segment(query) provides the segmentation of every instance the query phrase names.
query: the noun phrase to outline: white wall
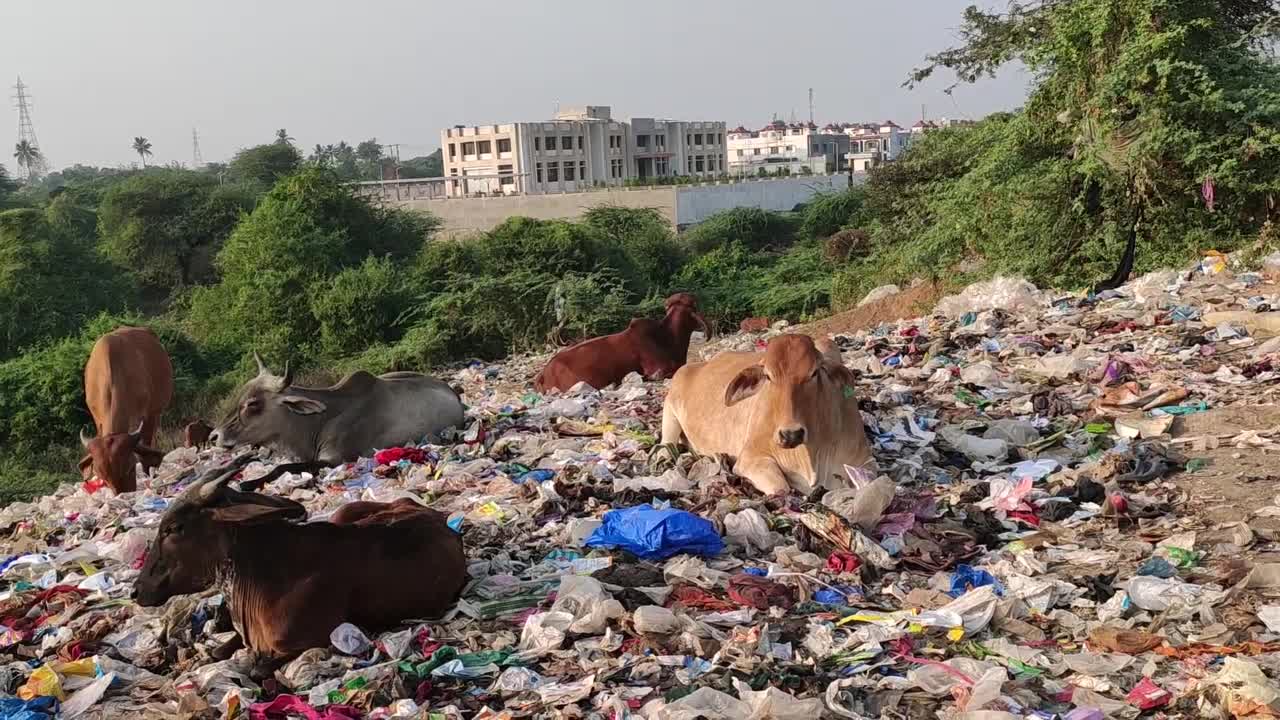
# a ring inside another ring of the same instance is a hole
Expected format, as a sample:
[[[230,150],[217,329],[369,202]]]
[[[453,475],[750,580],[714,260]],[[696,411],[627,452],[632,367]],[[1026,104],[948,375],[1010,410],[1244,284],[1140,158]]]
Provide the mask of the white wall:
[[[677,228],[702,222],[714,213],[739,207],[755,207],[776,211],[790,211],[798,204],[806,202],[819,192],[846,190],[850,179],[847,174],[804,176],[733,183],[695,186],[678,186],[676,190],[675,212]],[[865,181],[866,176],[854,174],[854,184],[860,184]]]

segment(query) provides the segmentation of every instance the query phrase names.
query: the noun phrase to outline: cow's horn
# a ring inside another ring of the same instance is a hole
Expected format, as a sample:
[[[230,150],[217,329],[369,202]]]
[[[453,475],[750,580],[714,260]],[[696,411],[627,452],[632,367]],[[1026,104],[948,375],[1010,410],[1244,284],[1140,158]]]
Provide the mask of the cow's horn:
[[[185,491],[179,500],[192,502],[196,505],[203,505],[213,500],[216,496],[252,458],[252,453],[246,453],[235,458],[226,464],[208,471]]]
[[[271,375],[270,371],[265,365],[259,354],[255,351],[253,351],[253,356],[257,364],[259,376],[267,376]]]
[[[288,361],[286,359],[286,362],[283,376],[280,381],[280,385],[279,390],[282,391],[291,386],[292,380],[292,370]]]
[[[92,438],[84,433],[83,427],[79,429],[79,438],[82,445],[87,449]]]
[[[130,441],[135,444],[141,441],[144,421],[140,420],[136,429],[129,434]]]

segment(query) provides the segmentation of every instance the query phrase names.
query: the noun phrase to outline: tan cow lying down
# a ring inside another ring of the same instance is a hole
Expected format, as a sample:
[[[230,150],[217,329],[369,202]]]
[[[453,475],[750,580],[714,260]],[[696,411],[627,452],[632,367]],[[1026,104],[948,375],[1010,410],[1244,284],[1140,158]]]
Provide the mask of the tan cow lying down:
[[[735,459],[734,471],[766,494],[781,494],[793,488],[807,494],[818,486],[830,489],[848,486],[844,465],[875,470],[853,386],[855,376],[841,363],[839,350],[823,339],[821,351],[813,339],[803,335],[783,335],[772,339],[764,353],[723,353],[709,361],[687,365],[675,374],[664,404],[662,443],[678,443],[683,436],[694,451],[706,455],[725,454]]]

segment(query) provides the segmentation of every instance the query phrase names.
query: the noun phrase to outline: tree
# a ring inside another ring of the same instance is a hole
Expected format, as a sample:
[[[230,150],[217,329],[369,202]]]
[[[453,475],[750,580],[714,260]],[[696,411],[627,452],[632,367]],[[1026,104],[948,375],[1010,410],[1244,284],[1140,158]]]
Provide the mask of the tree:
[[[243,149],[236,154],[229,166],[230,174],[239,181],[254,184],[265,190],[273,185],[280,179],[297,171],[302,163],[302,157],[298,150],[288,143],[274,143]]]
[[[986,258],[990,271],[1021,273],[1038,282],[1077,286],[1109,275],[1130,241],[1139,244],[1137,270],[1178,264],[1206,246],[1226,250],[1252,239],[1274,215],[1280,179],[1280,70],[1270,57],[1271,39],[1280,23],[1280,8],[1269,0],[1017,0],[1001,13],[970,7],[965,12],[958,45],[932,55],[906,82],[913,85],[941,70],[953,71],[957,82],[974,82],[1017,60],[1036,78],[1024,109],[970,127],[929,132],[895,162],[872,174],[867,203],[875,210],[867,227],[877,246],[894,249],[899,266],[943,270],[962,257]],[[1213,207],[1202,196],[1201,189],[1213,189]]]
[[[295,140],[296,139],[289,135],[286,129],[281,128],[276,131],[276,139],[274,143],[284,145],[293,145]]]
[[[230,235],[215,260],[222,277],[219,284],[194,290],[191,300],[190,322],[198,338],[218,348],[255,348],[274,357],[293,357],[297,364],[311,364],[322,358],[321,324],[310,301],[321,291],[317,286],[348,268],[358,266],[370,256],[401,264],[420,251],[436,224],[429,216],[374,205],[352,194],[331,171],[309,166],[277,183]]]
[[[3,164],[0,164],[0,210],[7,209],[11,197],[18,189],[18,184],[9,175],[7,170]]]
[[[19,166],[25,168],[28,180],[34,179],[37,165],[42,157],[40,151],[27,140],[24,139],[15,144],[15,149],[14,156]]]
[[[312,153],[308,160],[314,164],[324,167],[328,167],[332,162],[334,158],[334,146],[331,145],[327,146],[317,143],[314,148]]]
[[[400,178],[430,178],[443,176],[443,166],[442,151],[438,149],[429,155],[414,157],[400,164]]]
[[[27,347],[75,332],[87,320],[103,310],[119,309],[129,293],[118,282],[119,274],[102,260],[94,248],[92,236],[78,237],[69,232],[76,226],[53,222],[40,210],[27,208],[0,212],[0,360],[12,357]]]
[[[144,137],[139,136],[134,138],[132,145],[133,151],[139,155],[144,169],[147,165],[147,158],[152,156],[152,144]]]
[[[378,143],[376,137],[359,143],[355,151],[356,157],[363,162],[364,167],[362,174],[371,179],[380,179],[381,160],[383,156],[382,146]]]
[[[167,296],[177,289],[214,281],[213,258],[242,215],[252,207],[253,199],[242,187],[220,186],[215,178],[194,171],[170,170],[136,175],[108,190],[99,209],[98,227],[105,253],[149,289]]]

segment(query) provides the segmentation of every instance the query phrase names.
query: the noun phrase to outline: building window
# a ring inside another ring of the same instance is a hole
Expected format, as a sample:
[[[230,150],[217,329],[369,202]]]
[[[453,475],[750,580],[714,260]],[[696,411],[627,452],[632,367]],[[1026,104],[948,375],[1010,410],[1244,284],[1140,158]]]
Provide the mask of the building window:
[[[578,163],[578,176],[579,180],[587,180],[586,164],[585,160],[580,160]]]
[[[696,133],[694,136],[694,145],[703,145],[703,135],[700,133]]]
[[[514,185],[513,166],[511,165],[498,165],[498,172],[500,176],[500,185],[505,186]]]
[[[701,173],[705,171],[704,162],[704,157],[700,155],[696,157],[695,168],[695,172]]]
[[[716,144],[721,145],[724,143],[723,134],[724,133],[717,133],[716,136]]]
[[[540,136],[534,138],[535,151],[539,153],[542,149],[542,144],[541,140],[542,140]]]
[[[768,150],[770,155],[776,155],[780,152],[778,146],[770,146]]]
[[[478,152],[482,154],[488,154],[492,152],[492,141],[480,141],[478,144]]]
[[[582,151],[585,147],[584,142],[584,136],[579,134],[578,139],[578,150]]]
[[[790,152],[794,151],[794,147],[793,145],[790,145],[786,146],[786,151]]]
[[[686,165],[686,174],[693,174],[693,157],[689,156],[686,160],[687,160]]]
[[[610,174],[612,178],[619,178],[623,177],[623,159],[612,159],[611,161]]]
[[[686,145],[691,145],[692,143],[692,138],[693,138],[692,134],[687,134],[686,137]]]
[[[567,150],[572,150],[574,145],[574,140],[573,136],[563,136],[562,149]]]
[[[547,183],[554,183],[559,182],[559,162],[552,162],[547,164]]]
[[[548,151],[556,150],[556,143],[557,139],[556,136],[549,136],[545,138],[545,146]]]
[[[512,148],[511,144],[511,140],[508,138],[497,139],[497,148],[498,152],[510,152]]]
[[[654,134],[655,147],[665,149],[665,142],[666,138],[664,134]]]
[[[575,166],[571,160],[564,163],[564,180],[567,182],[571,182],[576,179]]]
[[[463,145],[463,155],[472,155],[476,154],[475,146],[475,142],[464,142]]]
[[[456,143],[449,143],[449,156],[451,160],[456,159],[456,155],[457,147]]]
[[[760,148],[753,148],[753,155],[758,156],[762,153]]]
[[[739,157],[743,157],[745,152],[741,149],[737,149],[739,150],[736,150],[736,156]]]
[[[647,149],[649,145],[649,135],[638,135],[636,138],[636,145],[638,149]]]
[[[544,167],[543,163],[536,163],[536,182],[540,184],[544,182]]]

